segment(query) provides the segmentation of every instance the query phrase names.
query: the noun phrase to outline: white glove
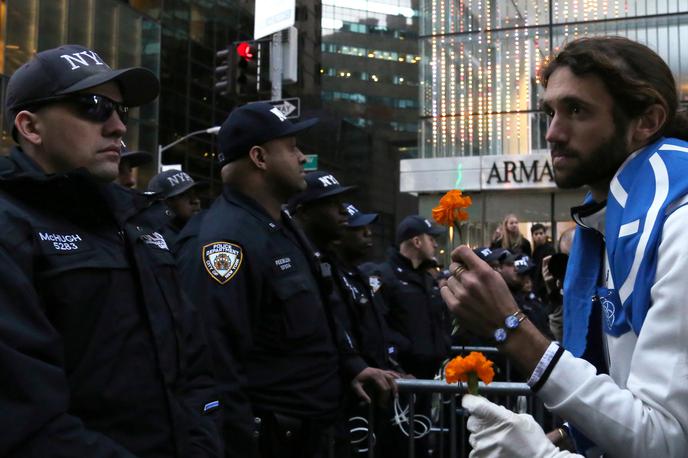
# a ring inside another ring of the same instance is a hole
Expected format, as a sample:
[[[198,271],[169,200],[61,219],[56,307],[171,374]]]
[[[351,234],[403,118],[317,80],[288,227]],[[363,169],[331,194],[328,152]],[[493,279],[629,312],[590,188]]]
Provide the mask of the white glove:
[[[482,397],[466,394],[462,400],[462,406],[471,414],[467,422],[467,429],[471,432],[469,443],[473,449],[468,458],[584,458],[583,456],[559,449],[547,438],[543,430],[531,416],[526,414],[517,414]]]

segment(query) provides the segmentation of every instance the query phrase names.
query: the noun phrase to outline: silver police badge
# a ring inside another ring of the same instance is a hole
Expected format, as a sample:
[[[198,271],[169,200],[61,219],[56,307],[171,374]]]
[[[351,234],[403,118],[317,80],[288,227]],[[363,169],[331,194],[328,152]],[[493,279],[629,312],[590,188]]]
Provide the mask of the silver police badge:
[[[227,283],[238,271],[242,263],[243,257],[242,247],[236,244],[224,241],[220,241],[204,245],[202,251],[202,258],[206,269],[212,278],[221,284]]]

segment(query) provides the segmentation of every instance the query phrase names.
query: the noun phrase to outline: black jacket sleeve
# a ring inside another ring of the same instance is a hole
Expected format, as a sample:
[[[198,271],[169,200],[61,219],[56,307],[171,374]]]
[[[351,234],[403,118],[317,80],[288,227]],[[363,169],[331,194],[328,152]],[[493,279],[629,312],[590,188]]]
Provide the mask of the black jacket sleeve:
[[[69,414],[69,388],[62,361],[62,347],[60,336],[49,321],[45,309],[32,283],[30,265],[21,266],[9,253],[15,254],[15,258],[30,263],[31,255],[15,248],[0,247],[0,263],[3,267],[0,277],[0,401],[0,456],[10,458],[49,457],[135,458],[133,454],[103,434],[87,429],[80,419]]]
[[[219,457],[221,446],[219,438],[220,414],[220,406],[215,377],[211,369],[210,350],[207,342],[205,330],[197,310],[186,299],[187,311],[187,317],[185,321],[188,325],[184,343],[185,369],[185,384],[182,396],[185,403],[190,412],[190,429],[191,453],[190,458],[202,458]]]
[[[189,299],[195,304],[201,314],[205,327],[212,358],[221,408],[221,423],[220,432],[224,440],[225,457],[240,458],[251,456],[253,444],[254,418],[249,400],[242,388],[247,385],[244,364],[247,351],[252,345],[252,306],[255,302],[252,298],[252,292],[248,287],[251,282],[250,261],[245,257],[237,273],[227,282],[222,285],[206,271],[200,247],[201,243],[196,242],[196,249],[187,251],[188,255],[179,257],[178,262]]]

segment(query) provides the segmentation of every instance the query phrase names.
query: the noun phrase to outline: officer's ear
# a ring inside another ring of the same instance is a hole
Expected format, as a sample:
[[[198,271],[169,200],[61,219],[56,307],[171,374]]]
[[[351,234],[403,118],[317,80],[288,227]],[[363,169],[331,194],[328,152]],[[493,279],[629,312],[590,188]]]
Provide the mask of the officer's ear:
[[[251,148],[248,155],[250,160],[254,166],[261,170],[267,170],[266,155],[266,150],[260,146],[255,145]]]
[[[421,247],[422,243],[421,236],[414,236],[412,239],[413,246],[417,249],[418,249]]]
[[[42,143],[42,137],[40,127],[40,119],[37,114],[26,110],[22,110],[16,115],[14,123],[17,130],[18,138],[23,138],[29,143],[37,146]]]

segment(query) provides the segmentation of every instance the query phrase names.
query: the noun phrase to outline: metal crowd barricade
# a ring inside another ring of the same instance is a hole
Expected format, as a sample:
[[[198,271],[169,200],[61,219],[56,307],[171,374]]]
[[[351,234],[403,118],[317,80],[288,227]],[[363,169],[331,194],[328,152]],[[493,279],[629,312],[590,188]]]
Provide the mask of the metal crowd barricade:
[[[463,410],[457,407],[457,396],[467,394],[467,383],[449,384],[444,381],[426,380],[401,379],[396,382],[400,393],[421,393],[440,394],[442,399],[449,398],[449,429],[444,426],[445,416],[441,411],[439,417],[439,426],[431,428],[431,432],[437,434],[438,442],[438,457],[445,457],[445,436],[449,437],[449,458],[459,458],[469,455],[464,447],[466,440],[465,414]],[[496,382],[486,385],[480,382],[479,391],[481,395],[493,401],[499,402],[499,398],[519,396],[531,397],[532,392],[526,383]],[[409,402],[409,429],[408,458],[415,458],[414,419],[414,402]],[[526,406],[525,411],[530,413]],[[456,442],[460,438],[460,444]],[[460,415],[461,421],[457,420]]]
[[[400,395],[408,395],[408,410],[405,415],[408,438],[408,458],[416,458],[416,445],[415,430],[416,408],[414,399],[416,394],[440,395],[439,414],[426,432],[432,436],[433,457],[444,458],[466,458],[470,450],[468,446],[466,424],[467,414],[460,406],[460,396],[467,393],[467,383],[449,384],[442,380],[397,379],[397,384]],[[495,381],[488,385],[479,384],[480,395],[517,412],[531,414],[546,432],[558,426],[557,419],[549,414],[540,401],[536,399],[526,383],[511,382],[512,373],[509,361],[505,360],[500,368],[504,372],[500,375],[507,381]],[[363,451],[355,456],[372,458],[376,457],[374,428],[376,415],[381,415],[371,404],[368,410],[368,434]],[[499,350],[493,347],[474,347],[452,347],[452,354],[461,354],[473,351],[480,351],[493,360]]]

